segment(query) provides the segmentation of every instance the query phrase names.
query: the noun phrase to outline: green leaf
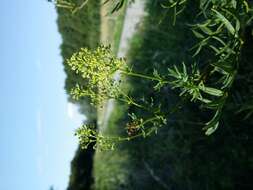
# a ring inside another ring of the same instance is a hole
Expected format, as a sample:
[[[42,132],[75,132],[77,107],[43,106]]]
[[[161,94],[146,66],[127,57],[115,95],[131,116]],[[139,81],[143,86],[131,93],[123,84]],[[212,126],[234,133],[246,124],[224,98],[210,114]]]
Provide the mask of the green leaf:
[[[203,45],[201,44],[200,43],[197,49],[193,55],[192,57],[196,57],[194,56],[198,55],[201,50]]]
[[[221,22],[223,22],[226,27],[231,34],[234,35],[235,35],[235,28],[233,26],[226,17],[224,17],[221,13],[214,9],[211,10],[216,13],[217,17],[218,18],[219,18]]]
[[[226,78],[223,82],[223,86],[224,84],[223,88],[227,88],[231,86],[235,78],[235,76],[237,72],[235,70],[233,73],[228,75],[227,77],[226,75]]]
[[[192,30],[192,31],[195,36],[196,37],[200,39],[203,39],[204,37],[202,34],[193,29]]]
[[[206,26],[204,25],[198,25],[199,29],[206,34],[210,36],[213,34],[213,31]]]
[[[234,9],[236,9],[237,5],[237,4],[236,0],[231,0],[231,3]]]
[[[220,90],[215,88],[209,87],[207,87],[200,85],[200,89],[207,94],[219,97],[222,96],[223,96],[223,91]]]
[[[204,133],[209,136],[210,135],[214,133],[212,132],[215,132],[219,125],[219,122],[221,114],[221,109],[218,109],[213,117],[210,121],[206,123],[206,126],[202,129],[207,131]]]
[[[214,133],[217,129],[219,125],[219,122],[218,122],[213,126],[211,127],[206,130],[205,135],[209,136]]]
[[[225,73],[223,72],[229,73],[233,73],[234,71],[234,65],[230,63],[232,62],[218,62],[216,63],[212,63],[212,64],[215,68],[215,70],[223,74]]]
[[[209,45],[210,48],[214,50],[216,54],[219,54],[220,51],[215,47],[213,45]]]
[[[227,97],[228,96],[222,96],[224,97],[217,98],[217,99],[210,102],[203,106],[209,109],[215,109],[216,110],[223,105],[224,105],[225,101]]]
[[[221,38],[214,36],[212,36],[212,39],[214,39],[219,42],[224,46],[226,46],[226,44]]]
[[[244,0],[243,3],[245,7],[246,11],[246,13],[248,13],[250,9],[248,4],[246,0]]]
[[[178,73],[173,69],[168,68],[168,73],[169,71],[168,75],[175,78],[178,78]]]
[[[183,71],[184,75],[187,75],[187,71],[185,63],[184,62],[182,63],[183,67]]]

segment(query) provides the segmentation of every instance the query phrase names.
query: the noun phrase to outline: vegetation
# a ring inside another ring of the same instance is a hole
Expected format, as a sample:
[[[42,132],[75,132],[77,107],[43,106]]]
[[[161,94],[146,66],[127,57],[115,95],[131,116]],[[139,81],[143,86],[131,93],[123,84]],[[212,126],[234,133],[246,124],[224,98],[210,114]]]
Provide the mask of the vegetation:
[[[191,62],[193,62],[190,69],[183,63],[183,67],[180,71],[176,65],[173,69],[168,67],[168,72],[160,74],[155,68],[152,75],[147,75],[133,72],[131,68],[125,67],[122,61],[109,56],[111,52],[106,48],[91,52],[85,49],[74,55],[68,62],[74,71],[84,78],[88,80],[87,84],[83,84],[86,88],[82,88],[78,85],[73,91],[75,97],[80,97],[87,96],[95,100],[109,98],[116,98],[127,102],[145,110],[151,110],[145,106],[138,103],[130,96],[121,92],[119,86],[113,77],[116,71],[129,76],[136,77],[157,82],[154,86],[154,89],[159,91],[161,88],[170,86],[171,89],[179,88],[181,91],[180,95],[185,99],[189,98],[194,102],[198,101],[201,106],[206,109],[213,110],[214,115],[205,125],[206,135],[210,135],[218,128],[224,106],[238,69],[241,50],[243,43],[243,34],[241,31],[251,22],[252,16],[250,6],[244,1],[237,2],[231,1],[226,2],[220,1],[200,1],[199,7],[200,11],[196,19],[197,24],[192,24],[192,30],[194,34],[200,41],[190,49],[196,49]],[[174,25],[177,16],[186,7],[187,1],[183,0],[179,1],[171,2],[164,8],[174,9]],[[203,48],[210,48],[214,52],[209,54],[210,59],[199,62],[200,53]],[[165,113],[160,111],[161,104],[153,110],[155,120],[159,120],[159,116],[164,121],[164,117]],[[140,129],[142,134],[146,135],[142,117],[136,126],[137,130]],[[81,128],[88,131],[83,133],[78,132],[83,138],[90,135],[93,139],[96,133],[90,134],[88,127]],[[170,109],[167,105],[167,113],[174,112],[174,108]],[[157,130],[152,127],[147,134]],[[182,9],[177,13],[177,5]],[[166,79],[169,77],[173,79]]]
[[[229,96],[222,116],[219,131],[208,137],[202,134],[203,119],[208,119],[211,111],[203,111],[194,103],[184,102],[184,106],[179,113],[171,115],[167,120],[167,124],[159,130],[157,135],[142,139],[122,143],[113,151],[97,152],[95,156],[94,174],[95,178],[95,189],[179,189],[251,189],[253,185],[249,176],[253,172],[252,137],[252,122],[250,116],[245,120],[239,108],[242,102],[250,97],[250,83],[241,82],[247,78],[252,78],[251,72],[252,68],[250,61],[252,57],[252,26],[247,26],[243,35],[244,45],[241,51],[240,67]],[[184,23],[190,23],[194,18],[195,13],[199,9],[191,2],[177,19],[176,26],[173,25],[169,17],[160,22],[165,14],[173,14],[159,6],[163,1],[147,3],[148,14],[139,32],[132,41],[131,50],[127,58],[134,71],[152,75],[154,67],[160,73],[177,63],[179,68],[183,59],[187,68],[192,61],[192,53],[188,50],[198,41],[192,37],[192,33]],[[162,103],[166,112],[166,106],[174,106],[179,99],[178,93],[168,88],[161,88],[160,93],[156,93],[153,82],[134,78],[127,78],[128,83],[123,87],[134,99],[139,100],[149,97],[153,99],[154,104]],[[118,103],[115,107],[104,136],[117,136],[128,135],[126,125],[131,118],[127,116],[127,112],[134,113],[139,117],[146,117],[146,113],[132,105]],[[203,50],[202,55],[198,58],[200,63],[210,57],[212,52]]]
[[[106,99],[113,98],[118,101],[109,122],[108,128],[102,132],[89,125],[83,125],[77,132],[82,147],[87,148],[92,146],[104,149],[114,149],[117,142],[121,142],[114,151],[96,152],[94,172],[95,180],[94,189],[110,190],[119,189],[251,189],[253,185],[249,176],[253,172],[252,135],[252,66],[249,62],[252,58],[252,5],[247,1],[224,0],[220,1],[212,0],[198,0],[193,1],[185,0],[159,0],[147,2],[146,9],[148,13],[138,33],[132,41],[126,64],[124,59],[117,59],[108,47],[102,45],[96,49],[92,48],[84,48],[67,59],[69,70],[77,78],[68,90],[74,97],[73,101],[79,101],[83,99],[96,105],[100,105]],[[119,10],[125,1],[121,0],[113,7],[112,12]],[[122,77],[120,81],[114,79],[115,72],[120,72]],[[140,136],[148,138],[139,138],[134,141],[128,141]],[[204,136],[201,129],[205,129],[205,134],[210,136]]]

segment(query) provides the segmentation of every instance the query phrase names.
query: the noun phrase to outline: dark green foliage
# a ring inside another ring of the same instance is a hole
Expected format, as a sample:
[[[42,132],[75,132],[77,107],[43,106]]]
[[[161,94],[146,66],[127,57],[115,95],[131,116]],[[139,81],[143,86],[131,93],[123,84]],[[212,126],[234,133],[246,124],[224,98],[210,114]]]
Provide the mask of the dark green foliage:
[[[76,150],[75,156],[71,163],[71,172],[69,184],[67,190],[86,190],[90,189],[91,184],[92,186],[93,180],[92,174],[93,164],[92,166],[93,160],[94,151],[92,148],[93,144],[91,147],[86,150],[81,149],[81,147],[78,147],[77,152]]]
[[[252,27],[248,26],[243,34],[245,42],[240,60],[240,68],[234,85],[231,90],[231,95],[227,100],[221,120],[221,127],[212,136],[206,137],[202,131],[203,120],[210,118],[210,112],[206,111],[192,103],[184,103],[184,108],[179,113],[167,116],[167,125],[158,130],[158,134],[145,139],[139,139],[121,144],[114,152],[97,153],[95,165],[95,189],[108,190],[124,189],[129,190],[141,189],[150,190],[168,189],[183,190],[211,190],[226,189],[230,190],[247,189],[253,189],[253,183],[250,176],[253,172],[253,138],[252,117],[244,117],[252,100],[253,79],[252,71],[253,47],[251,31]],[[140,30],[133,40],[128,59],[134,71],[152,75],[154,67],[160,74],[166,74],[168,68],[177,63],[179,67],[183,60],[189,69],[188,63],[192,63],[192,53],[188,50],[196,43],[194,35],[184,23],[193,23],[195,16],[198,12],[197,1],[189,1],[184,11],[177,17],[175,27],[170,19],[172,14],[159,6],[167,1],[159,1],[149,1],[147,8],[148,14]],[[176,105],[179,100],[178,94],[165,87],[160,89],[160,93],[156,93],[153,88],[155,82],[131,78],[130,83],[129,93],[134,99],[142,101],[143,97],[148,101],[157,106],[161,105],[163,112],[172,105]],[[133,106],[122,106],[117,104],[105,134],[115,134],[119,135],[126,134],[125,126],[129,119],[127,112],[134,113],[139,117],[144,117],[149,114]],[[199,58],[200,63],[214,55],[209,51],[204,51]],[[243,104],[245,109],[240,109]]]
[[[183,71],[185,72],[180,72],[176,66],[174,71],[170,72],[172,77],[177,79],[175,88],[181,88],[181,92],[180,96],[190,94],[192,102],[198,100],[202,107],[213,111],[213,116],[205,125],[206,134],[210,135],[218,128],[223,111],[232,86],[240,66],[240,61],[241,51],[244,43],[243,38],[245,28],[251,23],[253,16],[252,11],[253,13],[252,5],[244,0],[234,1],[236,0],[222,0],[218,1],[206,0],[199,0],[199,12],[192,22],[195,24],[190,24],[189,26],[193,32],[194,36],[198,39],[198,43],[191,48],[195,53],[193,53],[194,62],[197,68],[193,74],[194,77],[188,75],[184,64]],[[188,0],[173,0],[167,3],[170,5],[164,7],[169,9],[174,9],[174,17],[179,17],[178,15],[186,8],[189,2]],[[204,59],[199,59],[202,55],[209,56]],[[177,10],[180,6],[180,11]]]

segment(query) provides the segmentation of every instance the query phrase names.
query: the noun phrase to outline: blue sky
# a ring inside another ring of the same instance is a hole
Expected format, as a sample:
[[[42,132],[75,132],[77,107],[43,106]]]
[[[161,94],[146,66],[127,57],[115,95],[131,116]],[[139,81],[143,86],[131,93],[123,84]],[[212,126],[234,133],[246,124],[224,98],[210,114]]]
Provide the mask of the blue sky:
[[[59,48],[61,42],[61,38],[57,30],[56,21],[56,13],[54,7],[45,0],[1,0],[1,4],[0,21],[1,25],[0,36],[1,44],[0,48],[1,58],[0,63],[1,67],[0,84],[1,93],[0,104],[0,190],[48,190],[50,185],[54,185],[56,190],[62,190],[67,187],[68,179],[70,172],[70,162],[78,145],[76,139],[73,135],[75,128],[80,124],[83,117],[78,114],[76,108],[67,102],[67,97],[64,90],[64,85],[65,75],[63,70],[62,61]]]

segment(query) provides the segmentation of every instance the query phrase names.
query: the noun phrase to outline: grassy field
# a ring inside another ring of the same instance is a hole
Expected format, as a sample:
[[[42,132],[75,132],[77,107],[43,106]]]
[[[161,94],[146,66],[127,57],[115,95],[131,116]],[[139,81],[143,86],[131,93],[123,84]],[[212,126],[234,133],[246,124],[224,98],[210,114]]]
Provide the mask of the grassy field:
[[[157,135],[145,139],[141,138],[130,142],[125,142],[119,145],[114,151],[102,152],[97,152],[95,158],[94,171],[95,183],[93,188],[97,190],[137,190],[141,189],[150,190],[170,189],[183,190],[208,190],[227,189],[231,190],[244,189],[251,189],[253,186],[250,180],[250,173],[253,173],[252,127],[251,122],[243,120],[241,116],[230,114],[236,112],[229,106],[233,104],[233,100],[229,100],[228,105],[225,111],[220,129],[210,137],[205,136],[199,123],[206,115],[200,112],[198,108],[190,104],[185,106],[180,113],[174,114],[167,118],[168,121],[167,125],[160,129]],[[167,68],[175,64],[181,64],[182,59],[186,64],[191,64],[192,59],[191,54],[188,49],[195,43],[191,33],[183,23],[192,21],[196,11],[195,3],[190,3],[185,12],[177,20],[176,26],[172,26],[172,19],[169,13],[159,5],[166,1],[161,0],[157,1],[147,1],[147,5],[146,10],[148,14],[139,29],[138,34],[132,39],[131,48],[127,57],[128,64],[132,66],[134,71],[151,74],[154,68],[165,75]],[[159,94],[155,93],[152,87],[152,82],[142,81],[131,78],[124,83],[127,92],[137,100],[141,100],[143,96],[153,98],[155,106],[162,102],[161,109],[165,111],[171,106],[175,105],[178,99],[176,93],[167,88],[163,88]],[[133,112],[140,117],[149,115],[147,113],[130,106],[130,107],[121,103],[117,103],[110,118],[105,134],[110,135],[126,135],[125,125],[130,120],[126,112]],[[236,90],[244,91],[239,87],[237,82],[235,86]],[[241,70],[243,75],[246,70]]]

